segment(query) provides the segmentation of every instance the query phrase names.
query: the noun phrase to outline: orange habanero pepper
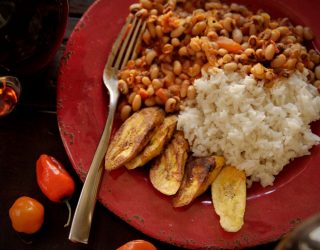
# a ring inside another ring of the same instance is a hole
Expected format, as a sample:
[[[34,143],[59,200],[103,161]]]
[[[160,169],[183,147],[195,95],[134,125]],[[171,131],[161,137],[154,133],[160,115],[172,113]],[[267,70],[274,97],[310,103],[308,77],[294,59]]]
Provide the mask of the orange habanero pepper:
[[[154,245],[147,241],[143,240],[133,240],[128,242],[122,246],[116,249],[119,250],[157,250],[157,249]]]
[[[41,227],[44,221],[44,208],[42,204],[36,200],[32,198],[26,196],[22,196],[17,199],[9,209],[9,216],[14,230],[21,233],[32,234],[38,231]]]

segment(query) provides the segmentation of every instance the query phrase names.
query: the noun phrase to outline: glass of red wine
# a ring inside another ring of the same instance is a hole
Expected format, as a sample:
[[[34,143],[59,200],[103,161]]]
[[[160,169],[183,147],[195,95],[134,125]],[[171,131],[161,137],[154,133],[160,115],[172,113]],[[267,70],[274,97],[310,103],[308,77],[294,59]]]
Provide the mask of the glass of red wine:
[[[62,41],[66,27],[68,15],[68,0],[0,0],[0,116],[9,113],[12,109],[10,105],[14,107],[19,98],[21,87],[18,78],[34,74],[44,68],[54,57]],[[11,93],[15,91],[14,95],[7,93]]]

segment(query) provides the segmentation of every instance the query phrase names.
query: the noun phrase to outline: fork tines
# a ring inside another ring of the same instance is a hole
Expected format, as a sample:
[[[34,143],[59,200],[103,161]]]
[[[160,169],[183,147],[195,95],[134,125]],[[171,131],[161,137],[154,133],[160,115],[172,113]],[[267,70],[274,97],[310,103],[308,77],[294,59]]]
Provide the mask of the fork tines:
[[[138,49],[141,43],[141,37],[147,23],[139,17],[131,14],[127,18],[125,24],[121,30],[120,33],[113,46],[107,62],[106,67],[111,68],[111,67],[117,70],[119,70],[126,66],[128,60],[132,60],[137,57]]]

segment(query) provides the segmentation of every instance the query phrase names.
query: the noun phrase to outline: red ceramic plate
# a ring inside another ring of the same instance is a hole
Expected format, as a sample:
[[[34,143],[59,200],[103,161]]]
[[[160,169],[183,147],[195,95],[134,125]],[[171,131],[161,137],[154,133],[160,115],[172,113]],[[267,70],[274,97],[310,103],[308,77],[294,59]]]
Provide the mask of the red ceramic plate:
[[[313,148],[310,156],[300,158],[291,163],[276,179],[274,186],[263,189],[258,185],[254,185],[248,192],[247,206],[245,216],[245,223],[242,229],[236,233],[227,233],[222,230],[219,224],[219,219],[214,211],[209,194],[204,195],[187,207],[178,209],[173,208],[169,198],[156,191],[149,182],[146,168],[128,172],[123,168],[109,174],[105,173],[103,179],[99,196],[99,201],[125,221],[146,234],[163,241],[188,248],[240,248],[253,246],[272,241],[277,239],[287,232],[303,219],[315,213],[320,211],[320,201],[318,193],[320,189],[320,146]],[[61,135],[67,152],[74,167],[82,180],[84,180],[100,137],[108,112],[108,95],[102,83],[102,72],[110,49],[126,17],[131,0],[99,0],[85,14],[74,30],[67,45],[66,51],[62,61],[58,89],[58,118]],[[320,28],[318,24],[317,0],[304,1],[296,0],[276,1],[246,0],[241,2],[254,9],[262,8],[274,15],[288,16],[295,22],[310,26],[319,38]],[[315,123],[312,129],[320,135],[320,123]]]

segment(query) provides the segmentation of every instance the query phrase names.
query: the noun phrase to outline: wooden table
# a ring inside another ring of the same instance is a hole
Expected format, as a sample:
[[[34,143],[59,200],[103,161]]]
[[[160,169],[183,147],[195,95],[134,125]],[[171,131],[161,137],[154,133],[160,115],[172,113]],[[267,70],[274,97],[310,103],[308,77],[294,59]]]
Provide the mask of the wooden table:
[[[0,242],[0,249],[7,250],[28,249],[51,250],[57,249],[62,250],[101,249],[110,250],[115,249],[126,242],[135,239],[143,239],[148,240],[155,244],[158,249],[182,249],[155,240],[136,230],[98,203],[96,207],[89,244],[85,245],[71,243],[68,239],[69,228],[64,228],[68,213],[64,205],[50,202],[41,192],[36,182],[35,175],[35,163],[40,154],[45,153],[55,157],[62,162],[75,179],[77,186],[75,195],[71,198],[71,205],[74,212],[81,189],[82,184],[72,167],[62,143],[58,129],[56,111],[56,80],[59,63],[66,42],[75,25],[93,0],[70,0],[70,10],[68,26],[63,43],[54,60],[47,68],[35,75],[22,79],[23,91],[19,104],[10,115],[0,120]],[[29,244],[24,243],[13,230],[9,221],[8,211],[15,199],[24,194],[40,201],[45,207],[45,222],[43,228],[37,233],[29,237],[22,236],[24,240],[33,242]],[[274,249],[275,243],[257,247],[251,249]]]

